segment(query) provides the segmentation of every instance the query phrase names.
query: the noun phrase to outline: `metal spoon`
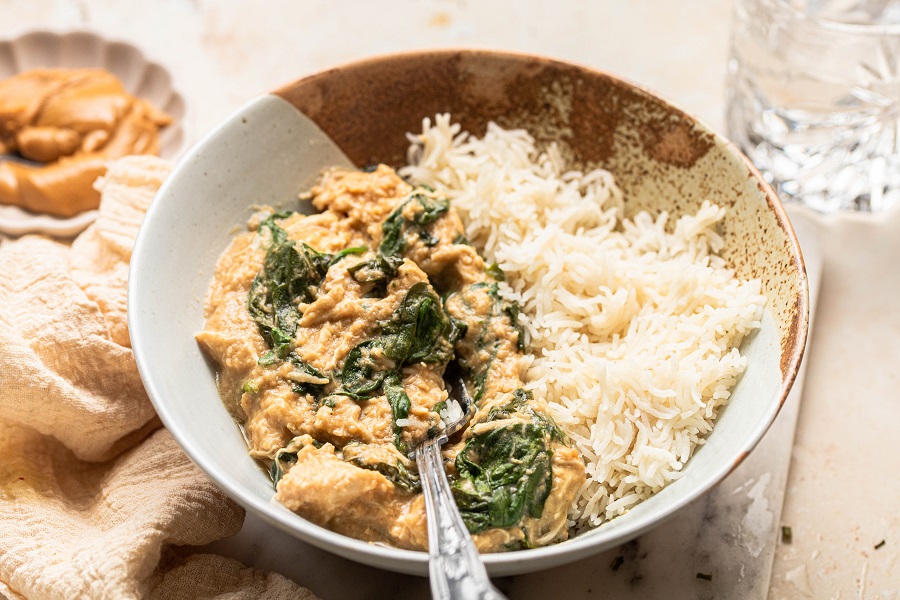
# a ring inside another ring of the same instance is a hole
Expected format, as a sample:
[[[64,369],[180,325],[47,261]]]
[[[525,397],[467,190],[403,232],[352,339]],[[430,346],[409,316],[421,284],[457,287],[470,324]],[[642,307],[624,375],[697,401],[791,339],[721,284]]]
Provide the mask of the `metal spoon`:
[[[445,424],[445,429],[419,443],[410,455],[416,460],[426,505],[429,546],[429,568],[432,597],[436,600],[506,600],[505,596],[492,585],[477,550],[457,508],[442,462],[440,447],[456,432],[463,428],[474,415],[474,403],[470,397],[460,373],[451,362],[443,379],[449,384],[451,397],[459,402],[464,414],[453,422]]]

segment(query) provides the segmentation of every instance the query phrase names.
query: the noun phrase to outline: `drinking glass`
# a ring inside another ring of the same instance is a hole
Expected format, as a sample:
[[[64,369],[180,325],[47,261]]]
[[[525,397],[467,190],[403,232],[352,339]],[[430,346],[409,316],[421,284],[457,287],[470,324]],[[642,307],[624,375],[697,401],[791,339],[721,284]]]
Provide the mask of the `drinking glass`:
[[[878,211],[900,204],[900,0],[735,0],[730,61],[728,65],[728,134],[759,168],[784,201],[798,201],[822,212],[845,210]]]

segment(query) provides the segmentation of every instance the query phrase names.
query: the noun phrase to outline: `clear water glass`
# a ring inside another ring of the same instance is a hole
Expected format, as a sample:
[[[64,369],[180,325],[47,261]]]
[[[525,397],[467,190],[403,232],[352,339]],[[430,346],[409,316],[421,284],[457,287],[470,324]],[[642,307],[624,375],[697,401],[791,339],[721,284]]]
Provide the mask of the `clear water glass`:
[[[728,133],[769,180],[782,200],[799,202],[823,212],[845,210],[880,211],[900,204],[900,0],[736,0],[728,74]]]

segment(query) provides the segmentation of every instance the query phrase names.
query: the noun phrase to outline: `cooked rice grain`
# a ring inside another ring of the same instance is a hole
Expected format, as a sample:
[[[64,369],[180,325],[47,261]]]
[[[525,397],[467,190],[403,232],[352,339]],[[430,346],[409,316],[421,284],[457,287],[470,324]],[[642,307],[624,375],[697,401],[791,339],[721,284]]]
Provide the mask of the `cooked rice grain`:
[[[599,169],[586,173],[566,171],[559,151],[552,146],[540,154],[531,135],[521,130],[505,130],[490,122],[483,139],[467,135],[446,114],[424,120],[422,135],[410,136],[409,165],[401,173],[445,192],[465,222],[467,236],[489,261],[497,262],[507,275],[502,294],[519,302],[534,358],[527,366],[527,387],[548,400],[553,414],[586,461],[587,479],[570,511],[571,527],[596,526],[624,512],[679,477],[682,468],[709,431],[747,362],[737,351],[744,336],[759,325],[764,301],[759,280],[740,281],[717,254],[724,242],[714,229],[726,211],[708,203],[670,225],[667,212],[654,217],[645,212],[623,219],[623,197],[610,173]]]

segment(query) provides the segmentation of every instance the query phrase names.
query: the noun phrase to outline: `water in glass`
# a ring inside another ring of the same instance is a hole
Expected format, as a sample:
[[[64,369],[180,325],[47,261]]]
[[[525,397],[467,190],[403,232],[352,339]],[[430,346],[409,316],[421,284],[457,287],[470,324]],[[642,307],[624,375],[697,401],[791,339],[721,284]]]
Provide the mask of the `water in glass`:
[[[824,212],[842,209],[879,210],[900,204],[900,0],[736,0],[729,75],[728,127],[730,136],[770,180],[783,200],[797,200]]]

